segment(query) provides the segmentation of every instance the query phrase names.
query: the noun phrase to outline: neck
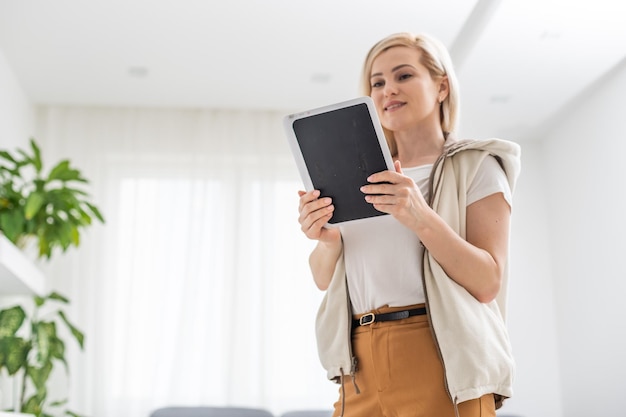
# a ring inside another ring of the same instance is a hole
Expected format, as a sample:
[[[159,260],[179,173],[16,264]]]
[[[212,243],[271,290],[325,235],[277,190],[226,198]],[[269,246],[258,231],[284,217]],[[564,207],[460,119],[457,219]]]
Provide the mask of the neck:
[[[430,164],[434,162],[441,153],[445,142],[445,136],[438,125],[435,129],[416,129],[412,131],[406,131],[394,132],[394,136],[397,146],[397,153],[396,158],[401,162],[402,166],[410,167]]]

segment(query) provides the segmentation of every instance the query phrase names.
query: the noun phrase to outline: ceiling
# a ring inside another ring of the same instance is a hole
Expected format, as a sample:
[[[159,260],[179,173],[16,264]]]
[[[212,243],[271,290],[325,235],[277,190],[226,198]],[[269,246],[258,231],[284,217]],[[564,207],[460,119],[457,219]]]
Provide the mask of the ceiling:
[[[36,104],[60,104],[102,106],[141,106],[279,110],[288,113],[357,97],[360,66],[369,47],[382,37],[398,31],[427,32],[439,38],[450,48],[460,81],[462,101],[461,136],[498,136],[516,140],[527,139],[560,110],[626,59],[626,1],[622,0],[318,0],[69,0],[0,0],[0,49],[27,95]]]

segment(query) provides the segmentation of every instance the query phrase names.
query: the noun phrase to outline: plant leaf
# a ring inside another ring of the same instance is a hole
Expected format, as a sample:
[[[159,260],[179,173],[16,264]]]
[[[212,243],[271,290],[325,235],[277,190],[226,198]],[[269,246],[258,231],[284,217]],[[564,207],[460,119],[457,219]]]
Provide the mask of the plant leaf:
[[[57,292],[52,292],[46,297],[51,300],[55,300],[66,304],[69,304],[69,299]]]
[[[46,301],[46,300],[48,297],[45,298],[37,295],[33,297],[34,302],[37,307],[41,307]]]
[[[66,372],[69,374],[69,367],[65,358],[65,343],[60,339],[56,338],[51,340],[50,347],[50,357],[56,359],[60,361],[64,364]]]
[[[39,367],[33,366],[28,366],[26,370],[28,376],[31,380],[37,392],[36,396],[44,400],[47,394],[46,384],[48,380],[53,367],[52,362],[49,361]]]
[[[48,183],[54,180],[58,180],[63,182],[70,181],[76,181],[86,183],[87,181],[81,176],[81,172],[78,170],[70,167],[70,160],[62,160],[52,169],[48,177]]]
[[[61,179],[63,177],[64,173],[70,169],[69,167],[70,161],[68,160],[62,160],[56,164],[51,170],[48,176],[48,182],[50,182],[57,179]]]
[[[31,346],[29,342],[21,338],[12,336],[0,338],[0,356],[2,359],[0,362],[0,368],[5,365],[10,376],[16,374],[19,370],[24,368],[27,364],[28,354]]]
[[[62,406],[67,404],[69,400],[68,399],[64,399],[62,400],[58,400],[50,403],[49,405],[53,407],[57,407]]]
[[[0,151],[0,157],[9,161],[13,163],[16,163],[16,161],[11,154],[7,151],[3,151]]]
[[[57,338],[56,325],[54,322],[42,322],[33,323],[33,334],[36,335],[36,344],[38,360],[39,364],[43,365],[50,361],[50,346],[53,339]]]
[[[23,214],[21,210],[17,209],[12,210],[0,212],[0,228],[3,232],[3,233],[12,243],[16,244],[20,236],[23,232],[26,221]]]
[[[105,220],[103,216],[99,210],[96,206],[87,202],[84,202],[84,203],[99,220],[103,223],[105,223]]]
[[[41,192],[32,192],[28,197],[26,201],[25,212],[25,218],[28,220],[32,219],[39,211],[43,205],[45,201],[45,195]]]
[[[26,315],[22,307],[18,306],[14,306],[14,307],[0,311],[0,339],[8,336],[14,336],[24,322]]]
[[[37,397],[37,395],[33,395],[25,401],[22,405],[21,410],[22,413],[33,414],[38,417],[41,416],[42,410],[42,406],[41,401]]]
[[[44,257],[44,256],[48,259],[50,259],[52,250],[52,247],[50,243],[46,238],[44,235],[39,235],[39,257]]]
[[[80,233],[78,229],[78,227],[72,227],[70,231],[70,239],[72,244],[77,247],[80,245]]]
[[[36,143],[33,137],[30,141],[31,148],[33,151],[33,155],[31,160],[36,170],[37,174],[41,172],[43,165],[40,148],[39,147]]]
[[[23,159],[19,160],[20,159],[16,160],[16,169],[18,169],[24,166],[31,165],[35,168],[33,157],[23,150],[18,148],[17,153],[21,155]]]
[[[59,315],[63,321],[67,326],[76,340],[80,346],[81,350],[84,349],[84,334],[79,330],[72,324],[69,321],[63,311],[59,311]]]

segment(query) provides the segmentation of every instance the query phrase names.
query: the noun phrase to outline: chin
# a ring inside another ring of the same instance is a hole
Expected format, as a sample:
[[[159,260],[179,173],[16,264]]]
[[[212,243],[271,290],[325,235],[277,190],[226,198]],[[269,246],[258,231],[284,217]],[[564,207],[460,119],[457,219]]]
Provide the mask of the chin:
[[[407,124],[397,120],[389,121],[391,120],[387,120],[385,121],[381,121],[382,126],[386,129],[390,131],[400,131],[405,129],[409,127]]]

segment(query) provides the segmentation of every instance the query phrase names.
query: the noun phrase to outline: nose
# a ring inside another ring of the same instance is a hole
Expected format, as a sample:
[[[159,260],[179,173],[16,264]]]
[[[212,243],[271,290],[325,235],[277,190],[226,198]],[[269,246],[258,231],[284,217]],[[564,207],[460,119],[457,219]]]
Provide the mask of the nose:
[[[396,83],[395,83],[391,81],[385,83],[384,88],[384,95],[387,97],[394,95],[396,95],[398,91]]]

